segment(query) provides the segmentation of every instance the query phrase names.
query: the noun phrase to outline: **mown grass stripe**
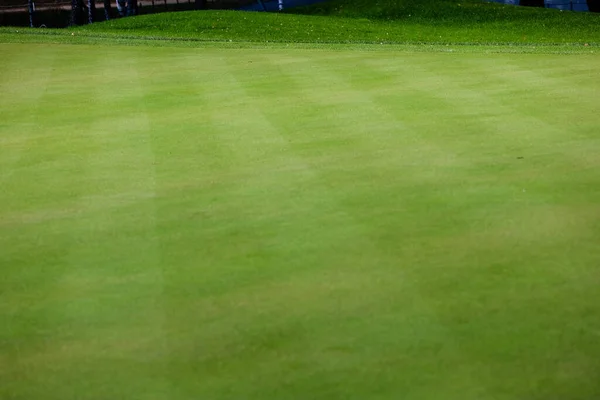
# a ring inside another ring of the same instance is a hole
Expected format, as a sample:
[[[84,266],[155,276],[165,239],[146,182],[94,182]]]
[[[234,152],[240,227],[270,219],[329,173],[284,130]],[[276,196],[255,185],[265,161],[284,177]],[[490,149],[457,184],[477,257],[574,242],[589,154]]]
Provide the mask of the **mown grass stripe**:
[[[595,86],[593,57],[449,54],[265,48],[251,49],[121,47],[47,46],[61,56],[42,103],[52,106],[37,128],[50,133],[27,158],[22,194],[31,182],[37,203],[14,205],[0,196],[1,208],[28,216],[27,221],[12,221],[4,238],[14,251],[1,253],[14,279],[2,287],[1,353],[19,360],[17,367],[0,365],[4,396],[30,398],[298,398],[437,398],[442,392],[447,398],[594,397],[599,385],[591,378],[598,368],[596,278],[598,224],[594,116],[586,112]],[[538,85],[552,85],[559,103],[583,119],[576,127],[546,115],[534,101],[545,99]],[[533,125],[539,129],[528,137],[552,139],[542,144],[553,152],[513,159],[512,150],[541,149],[542,143],[519,143],[518,133],[498,134],[503,128]],[[560,77],[573,61],[581,75],[576,79]],[[77,106],[77,113],[64,114],[69,106]],[[113,86],[97,88],[110,77]],[[26,47],[5,46],[18,53]]]

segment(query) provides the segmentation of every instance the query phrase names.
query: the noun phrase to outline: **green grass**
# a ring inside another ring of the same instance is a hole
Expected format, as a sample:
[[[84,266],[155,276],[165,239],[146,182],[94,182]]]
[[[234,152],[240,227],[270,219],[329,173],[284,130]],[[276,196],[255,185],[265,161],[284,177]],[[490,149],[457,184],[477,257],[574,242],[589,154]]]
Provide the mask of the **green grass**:
[[[479,44],[502,43],[526,44],[535,43],[591,43],[600,44],[600,33],[597,28],[600,21],[600,14],[564,12],[555,10],[505,6],[483,2],[479,0],[380,0],[375,2],[362,0],[344,1],[339,0],[293,10],[291,14],[243,13],[232,11],[173,13],[166,15],[149,15],[138,18],[117,20],[78,29],[83,33],[117,33],[123,35],[168,37],[173,38],[194,38],[205,40],[263,41],[325,43],[408,43],[416,42],[439,43],[475,43]]]
[[[530,46],[535,45],[590,45],[597,48],[600,43],[600,14],[567,12],[549,9],[507,6],[475,0],[337,0],[306,7],[295,9],[283,14],[228,11],[206,11],[157,14],[113,20],[67,30],[32,30],[20,28],[21,36],[34,33],[44,35],[37,36],[38,40],[56,40],[59,35],[66,40],[71,33],[96,38],[133,38],[211,42],[295,43],[396,44],[460,44]],[[1,33],[14,33],[15,29],[5,29]]]
[[[1,400],[74,399],[243,399],[588,400],[600,397],[600,274],[600,179],[598,15],[447,0],[428,1],[335,1],[286,13],[190,12],[136,17],[65,30],[0,29],[0,396]]]
[[[284,48],[250,49],[126,47],[109,42],[105,45],[0,44],[0,269],[0,399],[478,399],[591,399],[600,397],[600,274],[600,188],[597,94],[600,86],[597,55],[442,53]]]

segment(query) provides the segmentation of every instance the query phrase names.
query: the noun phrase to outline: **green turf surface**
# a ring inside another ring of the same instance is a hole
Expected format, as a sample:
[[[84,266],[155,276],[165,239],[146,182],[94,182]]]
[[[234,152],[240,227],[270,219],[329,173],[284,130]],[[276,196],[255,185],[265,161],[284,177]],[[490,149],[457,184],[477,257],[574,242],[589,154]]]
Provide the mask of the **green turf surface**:
[[[0,385],[0,399],[554,399],[587,400],[600,397],[600,273],[600,151],[598,101],[600,78],[598,55],[498,54],[457,54],[351,50],[182,48],[0,44]]]
[[[589,46],[589,50],[596,51],[600,45],[600,14],[568,12],[542,8],[509,6],[475,0],[333,0],[308,7],[292,9],[283,14],[233,11],[208,11],[165,13],[118,19],[64,30],[48,29],[0,28],[0,37],[20,31],[15,40],[28,41],[34,38],[38,41],[81,41],[81,37],[94,38],[141,39],[148,41],[166,40],[195,42],[254,43],[350,44],[437,45],[456,44],[467,45],[510,45],[517,48],[545,45],[559,45],[578,50],[583,46]],[[71,34],[80,38],[70,38]]]
[[[247,48],[265,47],[276,48],[311,48],[375,50],[374,43],[388,50],[427,52],[545,53],[598,54],[600,43],[600,14],[565,12],[540,8],[506,6],[474,0],[333,0],[311,6],[287,10],[284,14],[228,11],[210,11],[167,13],[120,19],[67,29],[35,29],[0,27],[0,42],[93,44],[110,42],[117,44],[152,46]]]
[[[490,44],[504,43],[519,44],[567,43],[600,45],[600,14],[565,12],[554,10],[525,7],[506,6],[474,0],[379,0],[375,6],[371,0],[331,1],[293,11],[289,14],[251,13],[228,11],[174,13],[142,16],[138,18],[128,18],[76,28],[76,32],[87,34],[126,35],[140,37],[194,38],[200,40],[275,42],[330,43],[463,43]]]

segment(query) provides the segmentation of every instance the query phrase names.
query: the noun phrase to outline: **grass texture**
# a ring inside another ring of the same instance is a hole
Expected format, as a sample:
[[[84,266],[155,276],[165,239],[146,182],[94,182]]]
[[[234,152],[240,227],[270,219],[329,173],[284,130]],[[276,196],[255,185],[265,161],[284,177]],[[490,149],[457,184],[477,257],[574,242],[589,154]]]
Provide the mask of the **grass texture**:
[[[600,397],[600,273],[600,171],[597,101],[600,84],[597,55],[411,53],[381,50],[176,48],[0,43],[0,268],[0,399],[400,399],[436,400],[591,399]],[[135,25],[148,17],[117,22]]]
[[[600,397],[600,291],[600,208],[597,94],[600,89],[598,15],[504,6],[469,0],[339,0],[277,14],[214,11],[148,15],[64,30],[0,29],[0,390],[0,399],[334,399],[587,400]]]
[[[285,14],[247,13],[232,11],[220,11],[160,14],[118,20],[77,28],[81,33],[98,33],[139,36],[155,36],[167,38],[190,38],[227,41],[331,43],[439,43],[502,44],[559,44],[563,43],[586,44],[600,44],[600,14],[564,12],[555,10],[508,6],[482,2],[478,0],[386,0],[370,1],[361,0],[343,1],[339,0],[293,10]]]
[[[507,6],[475,0],[336,0],[305,7],[292,9],[282,14],[230,11],[202,11],[165,13],[113,20],[65,30],[34,30],[19,28],[20,37],[36,33],[36,39],[45,41],[72,40],[69,35],[109,38],[180,40],[207,42],[300,43],[311,44],[452,44],[525,46],[548,45],[600,46],[600,14],[568,12],[539,8]],[[0,33],[15,35],[16,29],[3,28]]]

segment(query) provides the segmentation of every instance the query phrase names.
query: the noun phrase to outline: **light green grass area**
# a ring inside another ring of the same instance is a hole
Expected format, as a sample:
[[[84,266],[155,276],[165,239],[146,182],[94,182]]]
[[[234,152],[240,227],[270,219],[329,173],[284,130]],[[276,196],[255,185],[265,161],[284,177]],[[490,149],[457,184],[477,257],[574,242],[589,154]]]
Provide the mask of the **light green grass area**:
[[[600,397],[600,217],[599,56],[595,55],[413,53],[381,50],[176,48],[0,43],[0,399],[27,399],[275,399],[588,400]]]

